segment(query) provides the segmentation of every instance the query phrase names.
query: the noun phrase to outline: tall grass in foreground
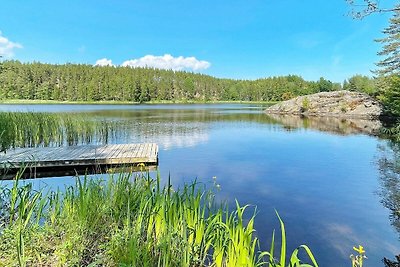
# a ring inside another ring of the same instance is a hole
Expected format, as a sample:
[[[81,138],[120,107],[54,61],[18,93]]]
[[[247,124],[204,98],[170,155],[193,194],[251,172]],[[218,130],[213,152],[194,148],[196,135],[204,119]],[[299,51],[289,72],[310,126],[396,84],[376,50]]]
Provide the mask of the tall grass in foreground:
[[[16,179],[12,188],[4,188],[0,190],[0,199],[2,206],[0,222],[0,266],[193,266],[285,266],[286,254],[286,243],[284,225],[280,217],[282,238],[281,254],[279,260],[274,259],[274,237],[270,252],[259,251],[259,240],[254,236],[255,230],[253,226],[255,214],[245,221],[245,212],[249,206],[241,206],[237,202],[234,210],[230,211],[225,207],[216,205],[211,191],[205,191],[203,187],[196,183],[174,190],[170,183],[162,187],[158,177],[154,180],[147,174],[124,174],[109,177],[107,181],[86,178],[78,179],[75,186],[67,187],[64,191],[36,192],[30,184],[22,185]],[[296,249],[292,255],[287,266],[318,266],[312,254],[304,245],[312,265],[303,264],[298,258]]]
[[[108,121],[104,120],[100,121],[92,119],[87,119],[86,117],[76,114],[62,114],[52,113],[30,112],[0,112],[0,151],[8,149],[12,147],[29,147],[54,145],[56,146],[65,144],[72,145],[80,143],[90,143],[94,141],[106,143],[115,130],[115,122]]]

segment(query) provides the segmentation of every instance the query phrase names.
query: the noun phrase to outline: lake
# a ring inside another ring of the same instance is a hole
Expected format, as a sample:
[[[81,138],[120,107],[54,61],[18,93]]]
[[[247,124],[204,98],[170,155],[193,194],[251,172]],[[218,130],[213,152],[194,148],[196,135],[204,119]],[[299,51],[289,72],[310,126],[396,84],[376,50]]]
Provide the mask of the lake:
[[[170,176],[174,187],[196,180],[209,187],[214,186],[214,179],[220,188],[216,196],[217,200],[233,205],[236,198],[242,205],[250,203],[249,217],[256,207],[257,212],[255,227],[263,249],[269,249],[273,229],[279,230],[279,223],[274,211],[277,210],[286,224],[288,247],[290,252],[299,245],[306,244],[311,248],[320,266],[351,266],[349,255],[353,253],[352,246],[364,245],[368,257],[365,266],[383,266],[382,257],[392,258],[400,252],[399,232],[395,226],[400,224],[383,203],[391,202],[388,174],[393,175],[385,164],[393,155],[393,148],[389,142],[369,134],[376,127],[368,122],[359,122],[330,119],[320,120],[268,116],[262,112],[265,107],[259,105],[229,104],[190,105],[0,105],[0,111],[28,111],[81,113],[88,118],[117,121],[121,126],[110,139],[109,143],[154,142],[159,145],[159,171],[164,182]],[[39,186],[62,187],[66,184],[73,184],[75,180],[70,177],[38,179],[34,182]]]

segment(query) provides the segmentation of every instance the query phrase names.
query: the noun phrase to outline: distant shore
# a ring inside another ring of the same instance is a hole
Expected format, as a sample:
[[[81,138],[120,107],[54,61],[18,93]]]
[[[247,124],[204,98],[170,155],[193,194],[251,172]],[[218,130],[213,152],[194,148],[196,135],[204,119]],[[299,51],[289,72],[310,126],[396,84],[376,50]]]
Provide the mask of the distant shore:
[[[166,100],[143,102],[143,103],[128,101],[111,101],[113,100],[107,101],[69,101],[47,100],[32,100],[10,99],[6,99],[4,100],[0,100],[0,104],[62,104],[93,105],[145,105],[168,104],[264,104],[269,105],[279,103],[278,101],[204,101],[182,100],[173,101],[171,100]]]

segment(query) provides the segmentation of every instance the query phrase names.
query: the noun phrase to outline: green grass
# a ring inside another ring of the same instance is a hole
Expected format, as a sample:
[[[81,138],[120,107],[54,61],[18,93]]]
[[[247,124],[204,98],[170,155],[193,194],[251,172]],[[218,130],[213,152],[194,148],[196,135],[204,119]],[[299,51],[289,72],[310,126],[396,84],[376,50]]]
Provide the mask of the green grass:
[[[0,222],[0,266],[194,266],[285,266],[285,260],[289,261],[287,266],[317,266],[313,256],[307,247],[303,247],[310,257],[310,265],[306,265],[300,261],[295,250],[290,258],[286,259],[286,237],[283,223],[280,216],[282,245],[279,260],[274,258],[274,237],[271,250],[267,252],[260,251],[259,242],[254,230],[255,211],[248,213],[249,206],[240,206],[237,201],[233,211],[214,202],[214,193],[195,182],[176,189],[168,182],[165,186],[161,186],[159,177],[153,179],[146,173],[126,173],[115,176],[111,176],[106,180],[84,178],[78,179],[75,186],[71,186],[62,191],[35,191],[31,184],[22,184],[17,178],[11,188],[1,188],[0,193],[0,200],[2,207]]]

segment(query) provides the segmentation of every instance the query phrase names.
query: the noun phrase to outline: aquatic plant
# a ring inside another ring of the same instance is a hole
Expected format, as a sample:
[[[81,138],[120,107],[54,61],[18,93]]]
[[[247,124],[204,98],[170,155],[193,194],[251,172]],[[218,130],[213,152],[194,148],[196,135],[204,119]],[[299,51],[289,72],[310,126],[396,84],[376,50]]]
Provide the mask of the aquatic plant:
[[[268,267],[286,267],[287,253],[286,234],[285,227],[284,223],[278,213],[277,211],[276,214],[280,222],[281,234],[281,239],[280,258],[276,259],[274,255],[275,251],[275,231],[273,231],[270,252],[261,252],[261,256],[269,256]],[[291,255],[289,260],[288,267],[318,267],[318,265],[313,254],[308,246],[304,245],[300,245],[293,251]],[[300,250],[304,250],[308,256],[310,260],[313,265],[304,262],[300,260],[298,254]]]
[[[22,267],[26,266],[27,258],[25,252],[25,233],[32,223],[38,224],[43,210],[44,210],[47,199],[42,196],[42,192],[33,190],[31,182],[25,185],[19,185],[20,178],[24,170],[21,170],[16,176],[15,180],[11,188],[1,188],[1,202],[5,204],[2,208],[7,209],[7,211],[3,210],[1,215],[2,215],[0,222],[0,231],[5,229],[6,230],[13,229],[15,232],[16,244],[15,244],[17,255],[18,265]]]
[[[88,143],[97,142],[106,143],[113,134],[116,126],[116,121],[90,119],[78,114],[66,114],[35,112],[0,112],[0,151],[5,151],[10,148],[23,147],[74,145],[81,143]]]
[[[160,177],[152,178],[146,173],[126,173],[110,176],[105,180],[87,177],[77,178],[75,186],[70,186],[61,191],[35,191],[30,183],[21,184],[18,178],[10,189],[2,188],[0,195],[5,204],[1,217],[6,222],[0,225],[0,266],[158,266],[285,266],[286,252],[286,242],[283,222],[278,215],[281,224],[282,242],[280,261],[274,260],[274,237],[271,252],[261,252],[254,228],[255,212],[249,217],[246,212],[250,207],[241,205],[237,202],[233,211],[224,205],[217,205],[214,201],[214,193],[195,181],[180,188],[174,189],[169,180],[165,186],[161,186]],[[298,258],[298,249],[292,253],[289,266],[312,266],[303,264]],[[310,256],[313,266],[318,266],[308,247],[302,246]]]

